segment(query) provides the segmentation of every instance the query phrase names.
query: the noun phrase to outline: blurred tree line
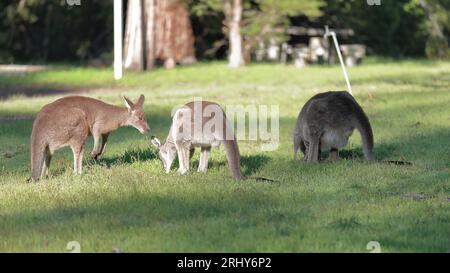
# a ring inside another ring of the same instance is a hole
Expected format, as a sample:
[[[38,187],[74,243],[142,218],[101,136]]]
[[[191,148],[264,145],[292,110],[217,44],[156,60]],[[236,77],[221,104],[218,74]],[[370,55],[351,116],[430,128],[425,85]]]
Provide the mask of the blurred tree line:
[[[312,18],[316,18],[322,14],[320,8],[325,4],[323,0],[184,0],[189,4],[189,8],[193,16],[200,19],[209,14],[214,16],[205,18],[212,21],[216,20],[214,26],[216,29],[211,28],[208,22],[202,23],[204,32],[213,32],[222,31],[222,39],[215,41],[212,48],[206,49],[205,58],[210,53],[222,48],[226,45],[230,50],[229,56],[230,66],[236,67],[243,63],[249,63],[251,58],[252,53],[261,42],[267,43],[271,40],[276,40],[281,43],[289,38],[285,31],[291,24],[290,18],[301,14]],[[237,13],[240,13],[239,22],[235,22]],[[239,51],[241,54],[233,54],[233,51]],[[216,21],[220,19],[222,23]]]
[[[283,31],[290,25],[312,22],[321,26],[327,24],[334,28],[351,28],[356,32],[349,42],[365,43],[371,54],[394,57],[414,57],[427,56],[431,58],[446,58],[449,53],[448,46],[450,34],[450,0],[382,0],[380,6],[369,6],[365,0],[242,0],[241,26],[243,59],[248,59],[252,50],[259,42],[275,37],[281,40],[289,40],[289,36]],[[113,42],[113,1],[97,0],[81,0],[81,6],[69,6],[65,0],[1,0],[0,8],[0,63],[23,62],[42,62],[77,61],[86,62],[91,59],[111,61]],[[226,58],[229,45],[229,29],[233,14],[227,7],[227,2],[232,6],[233,0],[176,0],[183,2],[189,12],[195,39],[196,58],[201,59],[209,59]],[[123,7],[127,6],[126,0]]]
[[[94,1],[83,1],[81,6],[69,6],[65,0],[0,0],[0,62],[23,62],[72,61],[79,60],[83,61],[106,54],[111,54],[113,39],[113,1],[98,0]]]
[[[380,6],[369,6],[365,0],[326,0],[326,4],[323,9],[325,15],[320,19],[325,23],[336,28],[347,27],[352,28],[355,32],[354,41],[367,45],[371,53],[379,55],[394,57],[411,57],[426,56],[432,58],[444,58],[448,56],[448,44],[450,37],[450,0],[382,0]]]

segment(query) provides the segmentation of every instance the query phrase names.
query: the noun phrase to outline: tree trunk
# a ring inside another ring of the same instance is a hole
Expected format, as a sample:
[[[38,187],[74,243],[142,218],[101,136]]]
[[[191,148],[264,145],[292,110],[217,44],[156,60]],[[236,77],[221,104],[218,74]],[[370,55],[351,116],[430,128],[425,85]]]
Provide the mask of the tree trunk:
[[[196,61],[195,54],[194,43],[195,41],[188,11],[184,3],[179,0],[156,0],[157,3],[155,11],[156,16],[155,25],[156,32],[155,35],[155,58],[164,62],[164,66],[167,68],[173,68],[176,63],[192,63]]]
[[[144,58],[144,46],[143,13],[142,0],[129,0],[128,2],[125,33],[124,52],[124,68],[128,70],[142,71],[145,67]]]
[[[163,61],[165,68],[172,68],[178,63],[191,63],[196,62],[194,44],[195,43],[192,27],[187,9],[184,3],[180,0],[129,0],[128,5],[127,20],[125,38],[125,68],[136,70],[150,69],[154,67],[157,61]]]
[[[229,21],[228,23],[229,33],[230,50],[229,55],[229,67],[233,68],[237,68],[244,64],[242,43],[241,26],[242,15],[243,11],[242,0],[230,0],[225,2],[225,13],[228,13]]]
[[[46,63],[47,62],[49,54],[50,49],[49,51],[50,43],[49,45],[52,22],[53,11],[53,7],[50,3],[47,8],[46,20],[45,21],[45,27],[43,43],[44,53],[43,59]]]
[[[156,0],[145,0],[145,7],[144,20],[146,23],[146,69],[150,69],[154,68],[155,64],[155,35],[156,5]]]

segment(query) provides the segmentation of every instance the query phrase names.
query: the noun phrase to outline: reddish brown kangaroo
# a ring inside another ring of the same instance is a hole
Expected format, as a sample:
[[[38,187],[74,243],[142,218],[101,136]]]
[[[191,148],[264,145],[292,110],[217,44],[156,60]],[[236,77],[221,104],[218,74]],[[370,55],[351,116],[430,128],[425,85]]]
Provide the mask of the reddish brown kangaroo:
[[[126,107],[120,107],[108,104],[92,98],[77,96],[64,97],[44,106],[38,114],[34,122],[31,137],[31,167],[32,171],[31,180],[36,181],[48,174],[48,170],[53,153],[58,149],[68,146],[72,149],[74,157],[74,174],[82,174],[82,161],[85,144],[89,135],[92,135],[94,139],[94,147],[91,153],[91,158],[96,159],[104,153],[107,140],[110,133],[122,126],[133,126],[143,134],[150,131],[145,115],[142,109],[145,97],[142,94],[136,103],[131,102],[128,98],[124,97]]]

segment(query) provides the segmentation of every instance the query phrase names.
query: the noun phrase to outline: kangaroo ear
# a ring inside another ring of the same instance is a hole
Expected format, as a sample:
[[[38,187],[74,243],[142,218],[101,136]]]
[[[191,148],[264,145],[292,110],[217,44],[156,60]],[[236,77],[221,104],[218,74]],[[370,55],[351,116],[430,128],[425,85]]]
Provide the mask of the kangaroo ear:
[[[153,136],[152,135],[151,140],[152,145],[154,145],[158,150],[161,146],[161,143],[159,139],[157,137]]]
[[[131,100],[130,101],[127,97],[123,96],[123,98],[125,102],[125,106],[130,110],[132,110],[134,107],[134,105]]]
[[[137,106],[141,108],[142,108],[143,104],[144,104],[145,96],[142,94],[141,94],[136,104],[136,106]]]

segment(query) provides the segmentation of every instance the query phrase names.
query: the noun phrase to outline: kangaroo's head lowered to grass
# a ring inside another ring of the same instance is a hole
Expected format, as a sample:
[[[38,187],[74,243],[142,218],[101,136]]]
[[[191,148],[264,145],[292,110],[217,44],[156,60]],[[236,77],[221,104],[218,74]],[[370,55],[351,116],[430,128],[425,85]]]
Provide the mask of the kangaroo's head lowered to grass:
[[[189,161],[195,151],[195,148],[200,148],[201,152],[198,169],[198,172],[206,172],[208,167],[208,162],[211,148],[223,144],[224,146],[231,173],[234,179],[239,180],[243,179],[240,168],[240,155],[237,142],[230,122],[227,118],[223,109],[216,103],[207,101],[197,100],[188,103],[176,110],[173,115],[172,122],[169,133],[164,144],[158,139],[153,137],[151,142],[158,150],[158,155],[164,166],[165,171],[168,173],[174,160],[178,156],[179,167],[178,171],[182,174],[186,174],[189,170],[190,166]]]
[[[151,141],[152,145],[154,145],[158,150],[158,157],[161,161],[163,164],[164,170],[168,173],[169,173],[173,162],[175,160],[177,153],[176,147],[167,142],[161,145],[161,141],[156,137],[152,136]]]

